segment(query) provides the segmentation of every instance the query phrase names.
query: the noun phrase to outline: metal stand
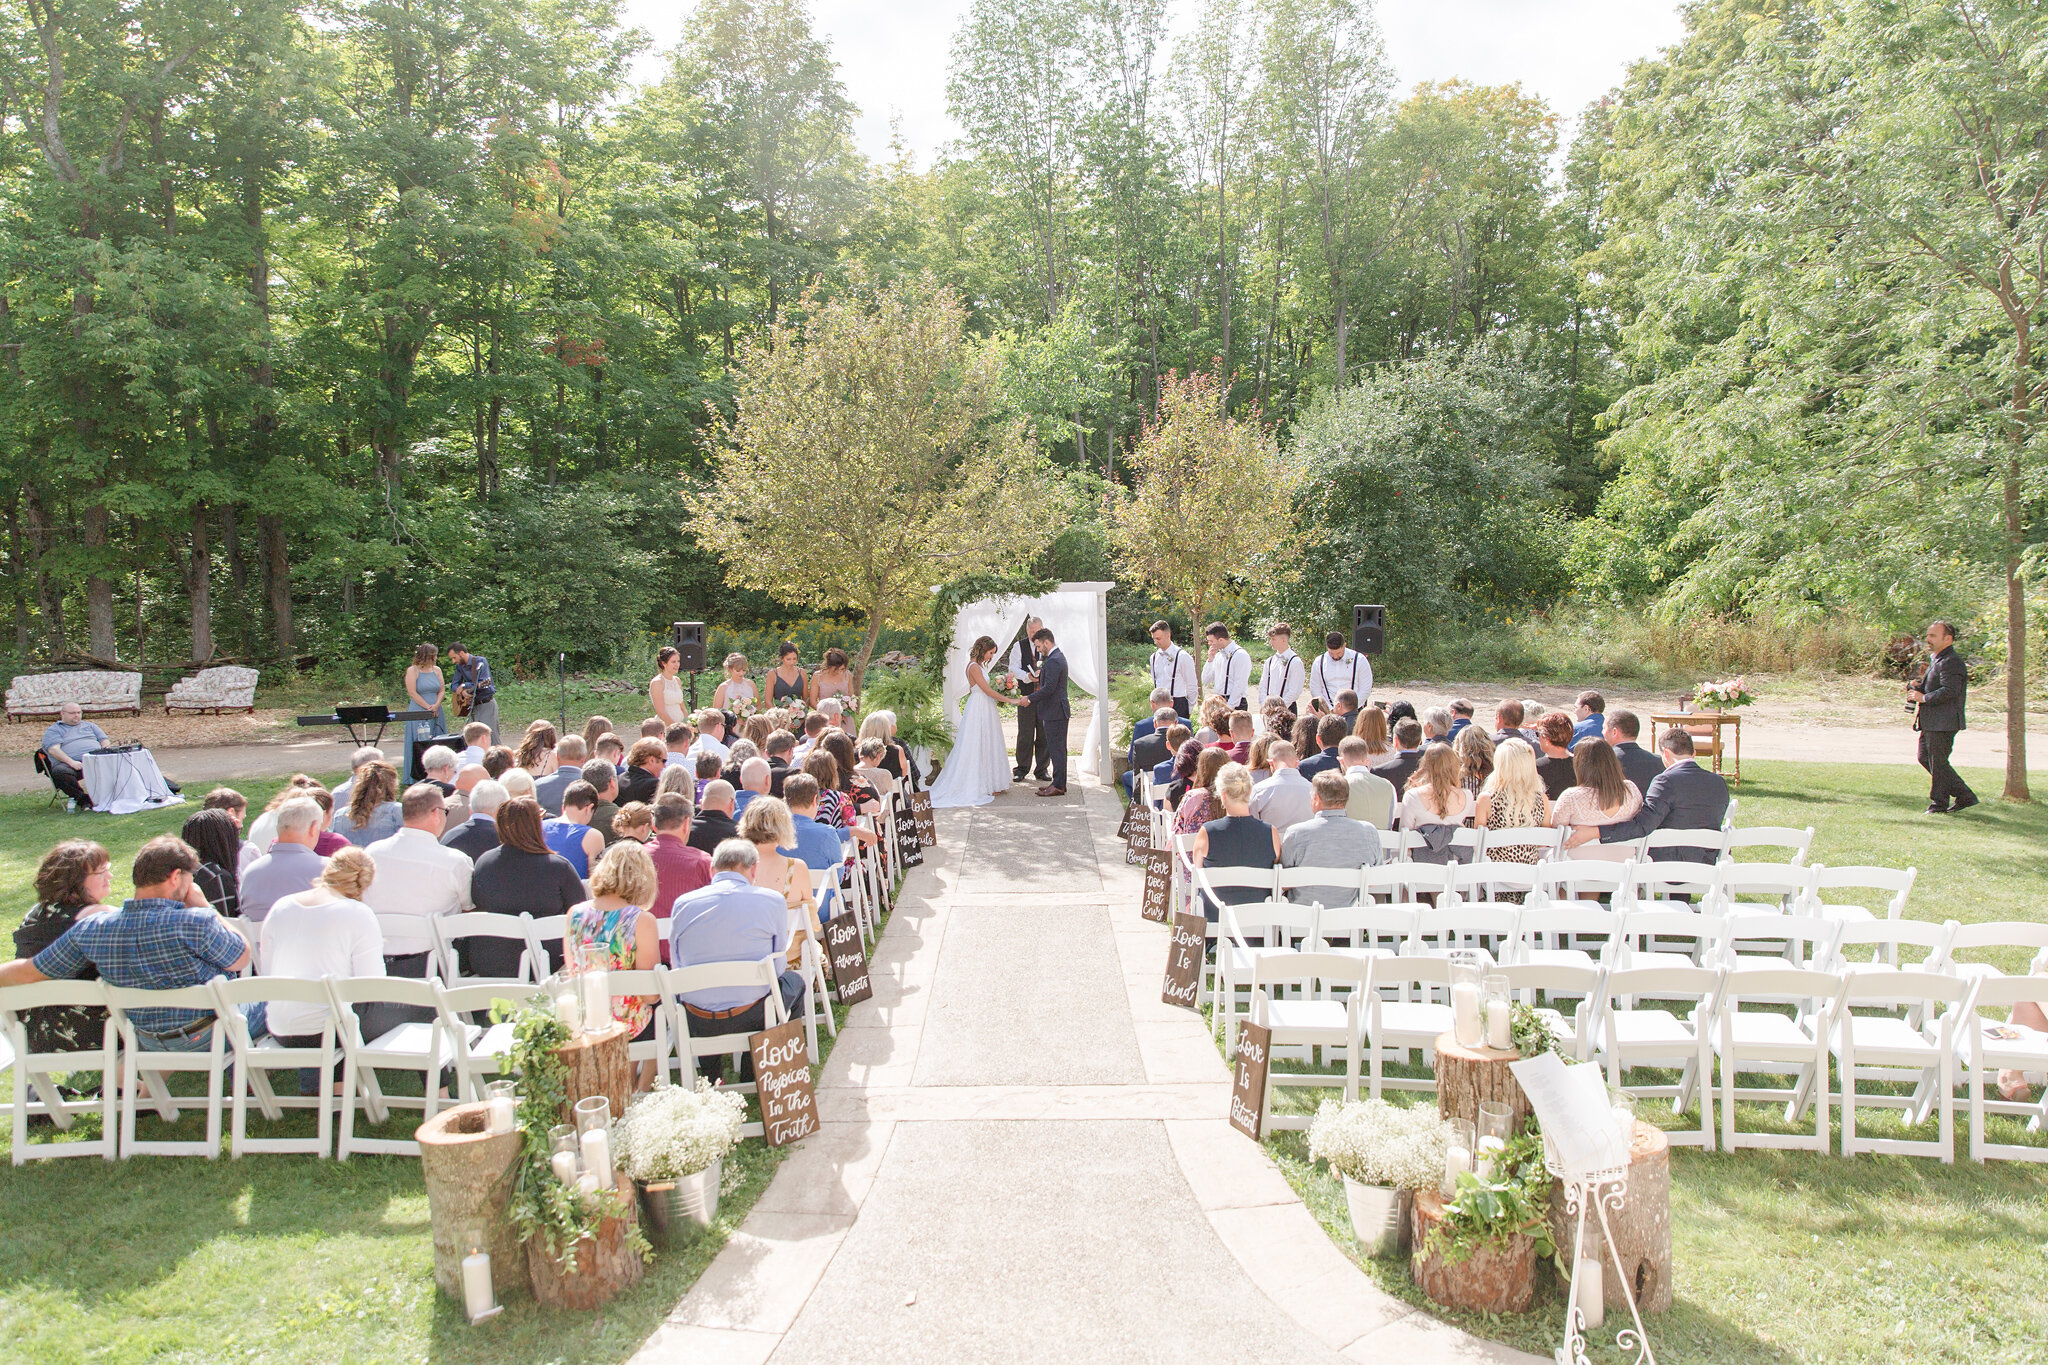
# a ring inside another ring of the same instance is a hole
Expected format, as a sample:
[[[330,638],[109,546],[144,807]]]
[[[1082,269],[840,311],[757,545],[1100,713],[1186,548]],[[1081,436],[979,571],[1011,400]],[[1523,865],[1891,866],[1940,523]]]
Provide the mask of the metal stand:
[[[1572,1272],[1567,1292],[1567,1310],[1564,1339],[1552,1356],[1558,1365],[1591,1365],[1585,1350],[1585,1321],[1578,1294],[1588,1209],[1596,1211],[1609,1256],[1619,1265],[1620,1259],[1608,1219],[1608,1209],[1620,1210],[1624,1202],[1628,1175],[1627,1165],[1615,1170],[1567,1173],[1552,1155],[1546,1143],[1545,1167],[1563,1186],[1566,1213],[1578,1215],[1571,1254]],[[1624,1352],[1634,1351],[1636,1365],[1656,1365],[1637,1307],[1634,1290],[1624,1277],[1623,1286],[1633,1324],[1616,1333],[1616,1345]]]
[[[699,671],[692,670],[689,674],[689,700],[690,710],[693,718],[698,709],[697,690]]]

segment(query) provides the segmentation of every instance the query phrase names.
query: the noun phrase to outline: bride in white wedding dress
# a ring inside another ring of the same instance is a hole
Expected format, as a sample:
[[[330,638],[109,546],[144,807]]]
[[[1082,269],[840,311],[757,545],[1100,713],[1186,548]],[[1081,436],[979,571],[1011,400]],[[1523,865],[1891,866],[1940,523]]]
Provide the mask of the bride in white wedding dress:
[[[932,807],[970,807],[989,803],[997,792],[1007,790],[1011,783],[1010,760],[1001,725],[999,705],[1016,705],[1020,700],[1000,694],[988,683],[986,665],[997,651],[997,643],[987,635],[978,638],[970,650],[966,674],[969,690],[948,759],[930,789]]]

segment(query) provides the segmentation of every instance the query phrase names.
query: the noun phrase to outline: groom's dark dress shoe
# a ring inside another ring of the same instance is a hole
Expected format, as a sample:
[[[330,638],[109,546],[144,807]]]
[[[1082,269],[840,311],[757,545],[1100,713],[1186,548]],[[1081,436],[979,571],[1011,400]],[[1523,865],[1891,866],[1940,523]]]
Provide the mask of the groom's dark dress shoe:
[[[1066,794],[1066,789],[1049,785],[1039,787],[1036,794],[1042,797],[1060,796]]]

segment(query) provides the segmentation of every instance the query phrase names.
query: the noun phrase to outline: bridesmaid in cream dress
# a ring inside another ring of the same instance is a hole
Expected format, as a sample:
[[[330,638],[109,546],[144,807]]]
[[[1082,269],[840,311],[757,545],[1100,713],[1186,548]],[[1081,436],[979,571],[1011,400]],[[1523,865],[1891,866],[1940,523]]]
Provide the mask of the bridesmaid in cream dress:
[[[658,673],[650,682],[648,692],[650,706],[654,714],[666,725],[673,725],[684,720],[682,688],[677,676],[680,669],[680,654],[673,646],[662,646],[657,655]]]

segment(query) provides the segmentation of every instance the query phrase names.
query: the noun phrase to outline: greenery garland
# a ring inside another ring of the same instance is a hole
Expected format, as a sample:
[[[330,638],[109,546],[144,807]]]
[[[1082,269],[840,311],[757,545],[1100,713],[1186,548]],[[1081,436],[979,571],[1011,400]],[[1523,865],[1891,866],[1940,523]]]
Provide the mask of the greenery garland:
[[[588,1203],[555,1177],[551,1166],[550,1129],[559,1123],[567,1101],[567,1069],[556,1050],[571,1041],[571,1033],[543,995],[520,1004],[502,1000],[493,1002],[492,1021],[513,1020],[513,1044],[509,1053],[499,1058],[500,1070],[518,1077],[520,1100],[516,1118],[522,1139],[521,1163],[509,1212],[524,1241],[540,1237],[548,1253],[561,1261],[566,1274],[576,1273],[575,1248],[585,1236],[594,1237],[617,1199],[628,1197],[620,1191],[604,1192]],[[652,1259],[652,1248],[636,1223],[627,1223],[627,1244],[644,1259]]]
[[[1058,580],[1044,579],[1028,572],[967,574],[941,585],[934,591],[928,616],[920,632],[920,652],[923,668],[934,679],[943,678],[947,650],[952,638],[955,617],[960,608],[971,602],[987,598],[1038,597],[1057,590]]]
[[[1548,1218],[1553,1179],[1544,1165],[1541,1134],[1532,1116],[1522,1133],[1510,1139],[1495,1162],[1493,1178],[1483,1179],[1471,1171],[1458,1176],[1453,1198],[1445,1205],[1443,1216],[1430,1232],[1425,1249],[1451,1265],[1461,1264],[1482,1247],[1501,1247],[1519,1235],[1533,1238],[1537,1255],[1548,1259],[1556,1256]]]
[[[1558,1041],[1549,1020],[1533,1006],[1524,1002],[1516,1002],[1511,1009],[1510,1020],[1511,1042],[1523,1059],[1558,1050]]]

